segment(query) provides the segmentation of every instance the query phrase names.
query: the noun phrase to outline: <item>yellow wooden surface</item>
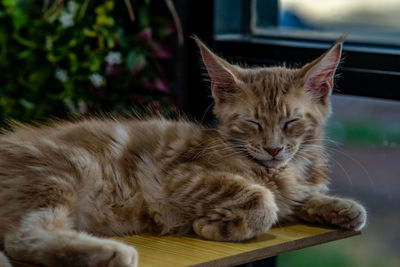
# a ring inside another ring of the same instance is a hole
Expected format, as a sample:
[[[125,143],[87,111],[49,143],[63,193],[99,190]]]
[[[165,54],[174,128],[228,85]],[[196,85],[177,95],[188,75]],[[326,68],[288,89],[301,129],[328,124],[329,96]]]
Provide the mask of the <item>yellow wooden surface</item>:
[[[164,267],[191,266],[195,265],[204,266],[227,266],[240,264],[280,254],[286,252],[351,236],[359,234],[359,232],[333,229],[301,224],[275,228],[253,240],[246,242],[238,243],[207,241],[196,238],[167,236],[161,237],[143,235],[126,237],[118,237],[116,239],[136,247],[139,253],[139,266]]]
[[[237,243],[208,241],[197,238],[187,237],[164,236],[160,237],[148,235],[141,235],[122,237],[115,237],[115,239],[135,247],[139,253],[139,267],[151,267],[208,266],[229,266],[241,264],[269,257],[290,251],[336,240],[359,234],[361,232],[334,229],[311,225],[299,224],[273,228],[268,232],[255,239],[245,242]],[[17,266],[34,266],[16,262],[12,262]]]

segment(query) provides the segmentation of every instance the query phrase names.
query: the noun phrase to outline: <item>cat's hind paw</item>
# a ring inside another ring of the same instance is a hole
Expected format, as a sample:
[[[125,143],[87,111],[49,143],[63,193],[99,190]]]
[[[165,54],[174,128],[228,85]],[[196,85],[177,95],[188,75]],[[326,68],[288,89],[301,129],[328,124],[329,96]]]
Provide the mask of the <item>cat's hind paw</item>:
[[[333,225],[336,225],[346,229],[357,230],[361,230],[366,224],[367,214],[365,208],[356,202],[352,200],[346,199],[338,199],[327,204],[322,215],[325,221]]]

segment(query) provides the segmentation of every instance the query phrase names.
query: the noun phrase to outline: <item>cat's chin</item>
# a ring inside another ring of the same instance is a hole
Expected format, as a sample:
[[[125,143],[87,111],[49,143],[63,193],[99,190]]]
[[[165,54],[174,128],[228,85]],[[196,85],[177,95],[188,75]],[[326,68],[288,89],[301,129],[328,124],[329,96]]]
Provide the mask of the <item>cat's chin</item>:
[[[264,160],[263,159],[262,164],[265,166],[269,168],[273,168],[277,169],[283,166],[284,164],[285,166],[286,160],[272,159],[270,160]]]

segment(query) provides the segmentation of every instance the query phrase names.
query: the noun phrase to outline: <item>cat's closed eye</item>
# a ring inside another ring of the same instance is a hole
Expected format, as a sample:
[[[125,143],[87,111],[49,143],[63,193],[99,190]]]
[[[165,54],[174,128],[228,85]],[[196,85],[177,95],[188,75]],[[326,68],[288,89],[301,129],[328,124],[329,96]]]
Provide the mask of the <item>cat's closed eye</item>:
[[[298,118],[291,118],[293,119],[289,119],[284,122],[283,126],[283,130],[286,131],[288,129],[297,122],[301,120]]]
[[[252,120],[246,120],[246,121],[256,127],[258,128],[256,129],[260,132],[262,131],[262,127],[260,123],[256,121]]]

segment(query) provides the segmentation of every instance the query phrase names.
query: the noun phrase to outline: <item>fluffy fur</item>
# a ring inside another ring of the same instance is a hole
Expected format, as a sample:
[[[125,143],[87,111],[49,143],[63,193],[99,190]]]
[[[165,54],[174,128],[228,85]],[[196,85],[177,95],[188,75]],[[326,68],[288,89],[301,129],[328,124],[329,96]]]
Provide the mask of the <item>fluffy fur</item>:
[[[183,119],[174,121],[158,118],[145,120],[123,119],[87,119],[76,122],[61,122],[48,126],[31,126],[18,124],[0,137],[0,243],[8,255],[15,259],[37,263],[47,266],[136,266],[138,257],[134,248],[106,238],[107,236],[149,233],[161,235],[194,233],[205,239],[224,241],[240,241],[250,239],[267,231],[272,226],[282,222],[298,219],[358,230],[365,225],[366,213],[364,208],[352,200],[327,196],[328,163],[323,144],[325,122],[330,112],[329,101],[335,71],[340,59],[342,40],[337,41],[324,55],[300,69],[274,68],[243,68],[230,64],[214,54],[197,39],[204,63],[211,79],[211,88],[215,103],[214,112],[218,120],[217,128],[209,128]],[[0,265],[10,266],[6,258],[0,253]]]

